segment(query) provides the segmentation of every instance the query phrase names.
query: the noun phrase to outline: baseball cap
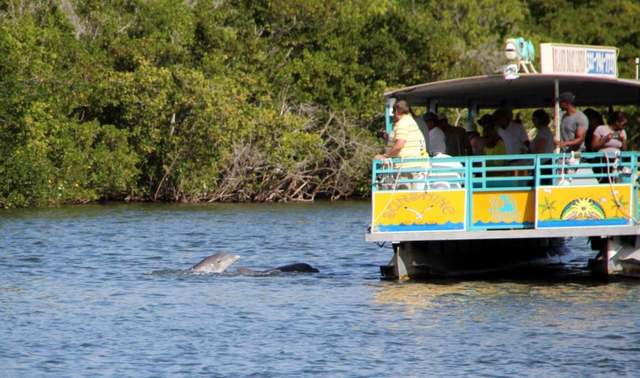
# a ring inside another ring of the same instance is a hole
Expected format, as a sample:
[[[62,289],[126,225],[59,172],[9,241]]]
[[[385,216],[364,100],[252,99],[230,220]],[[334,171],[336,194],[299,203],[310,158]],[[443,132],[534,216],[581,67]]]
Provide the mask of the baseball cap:
[[[565,101],[569,103],[573,103],[574,99],[575,101],[575,96],[572,92],[568,92],[568,91],[560,94],[558,98],[561,101]]]

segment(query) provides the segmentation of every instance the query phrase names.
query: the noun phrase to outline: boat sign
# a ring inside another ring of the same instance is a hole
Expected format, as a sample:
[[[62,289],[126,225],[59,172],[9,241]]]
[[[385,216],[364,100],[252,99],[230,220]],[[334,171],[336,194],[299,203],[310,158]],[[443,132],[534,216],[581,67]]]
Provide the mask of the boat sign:
[[[615,78],[618,76],[617,65],[617,55],[618,51],[615,47],[599,46],[556,44],[550,43],[543,43],[541,46],[541,72],[545,74],[567,74],[610,77]]]

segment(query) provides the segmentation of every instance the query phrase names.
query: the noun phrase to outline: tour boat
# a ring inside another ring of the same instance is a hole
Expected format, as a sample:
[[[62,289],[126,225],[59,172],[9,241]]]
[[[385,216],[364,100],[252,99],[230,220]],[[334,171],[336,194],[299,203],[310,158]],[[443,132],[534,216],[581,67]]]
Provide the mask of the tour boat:
[[[416,158],[402,160],[396,159],[374,160],[372,170],[372,206],[371,223],[366,235],[367,241],[393,245],[393,256],[388,265],[381,267],[382,277],[395,279],[476,274],[505,269],[564,252],[563,239],[570,237],[583,237],[590,242],[595,254],[589,265],[593,273],[604,276],[619,274],[640,276],[640,221],[638,168],[639,152],[624,151],[614,156],[605,156],[601,153],[566,153]],[[559,93],[567,91],[574,93],[577,109],[634,106],[640,105],[640,80],[618,78],[617,49],[609,47],[556,44],[542,44],[542,72],[510,66],[501,74],[470,77],[420,84],[385,93],[385,115],[387,132],[392,132],[392,109],[394,101],[405,100],[413,107],[438,112],[445,108],[467,109],[466,128],[471,131],[478,113],[506,106],[514,110],[540,108],[552,109],[556,134],[560,124]]]

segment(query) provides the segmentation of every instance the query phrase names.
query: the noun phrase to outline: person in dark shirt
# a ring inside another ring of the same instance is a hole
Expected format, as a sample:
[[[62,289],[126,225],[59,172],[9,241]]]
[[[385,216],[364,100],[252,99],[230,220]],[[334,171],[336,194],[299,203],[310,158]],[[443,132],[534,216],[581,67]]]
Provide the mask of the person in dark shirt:
[[[438,115],[439,123],[439,127],[445,133],[446,154],[452,156],[465,156],[473,154],[465,129],[461,127],[455,127],[449,124],[447,117],[443,114]]]
[[[602,115],[597,111],[591,108],[587,108],[589,109],[585,109],[584,113],[587,117],[588,121],[588,127],[587,132],[585,138],[585,148],[587,152],[598,152],[592,148],[593,135],[595,130],[599,125],[604,125],[604,121]]]

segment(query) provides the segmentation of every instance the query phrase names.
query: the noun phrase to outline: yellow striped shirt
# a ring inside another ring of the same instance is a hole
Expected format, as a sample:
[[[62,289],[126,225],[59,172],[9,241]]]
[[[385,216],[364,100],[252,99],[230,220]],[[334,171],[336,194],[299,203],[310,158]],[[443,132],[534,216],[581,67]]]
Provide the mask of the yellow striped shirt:
[[[427,156],[426,144],[423,135],[414,119],[410,114],[406,114],[399,119],[394,126],[394,142],[398,140],[404,140],[405,142],[404,147],[398,152],[398,157],[403,158],[415,158]]]

